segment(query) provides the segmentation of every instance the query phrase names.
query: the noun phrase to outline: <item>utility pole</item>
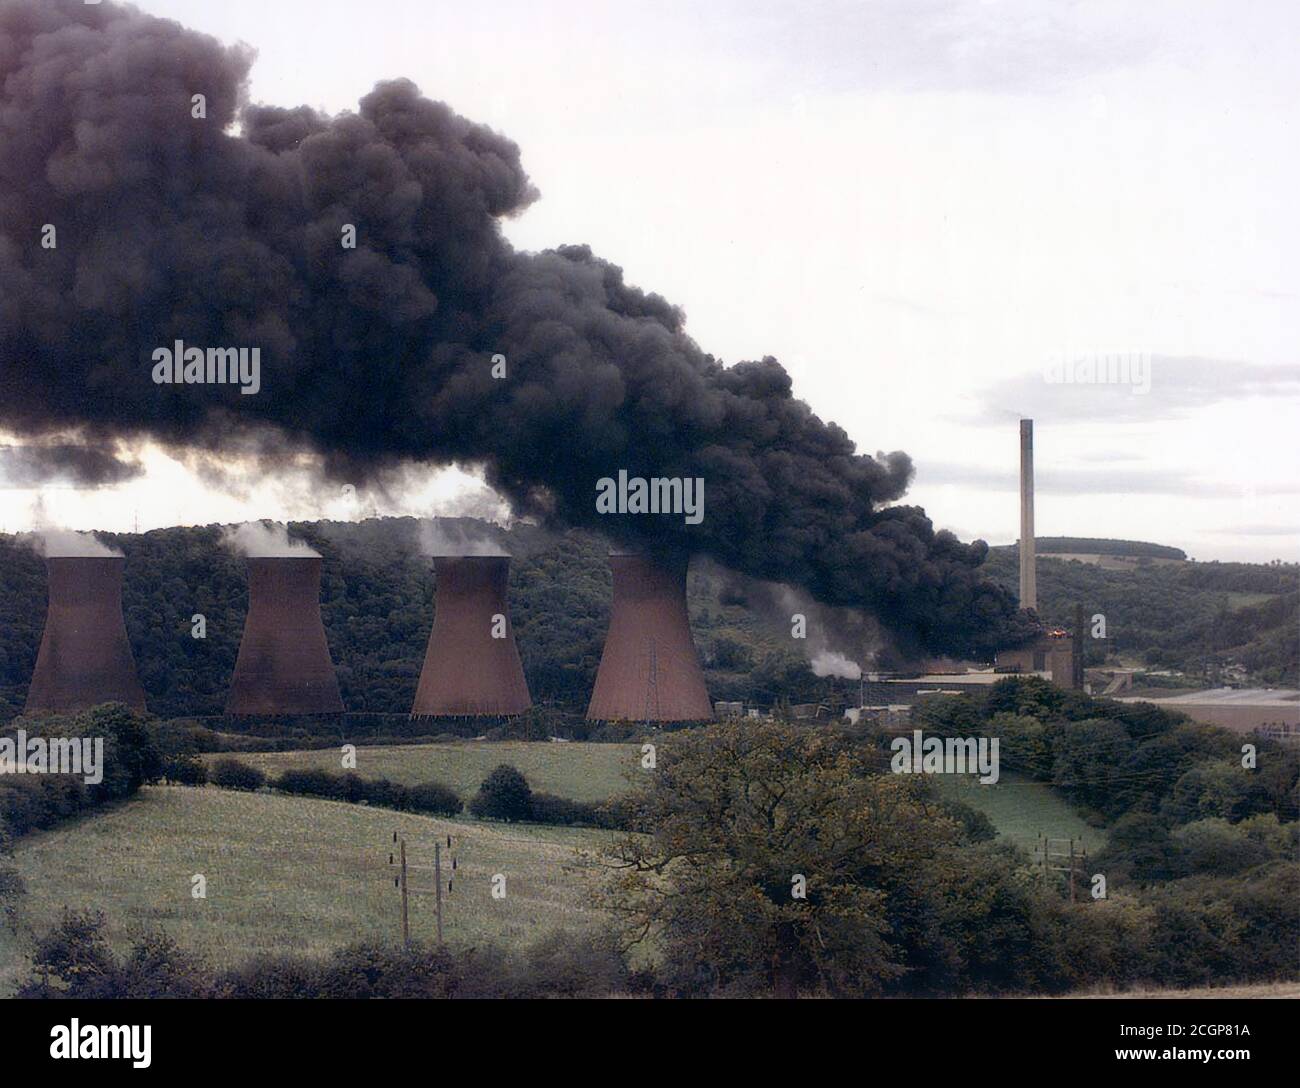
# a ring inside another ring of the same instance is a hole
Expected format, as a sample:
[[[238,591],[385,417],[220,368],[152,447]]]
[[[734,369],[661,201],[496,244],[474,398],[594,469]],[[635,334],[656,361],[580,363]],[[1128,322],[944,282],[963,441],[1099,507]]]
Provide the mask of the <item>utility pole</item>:
[[[400,841],[401,891],[402,919],[403,943],[404,947],[409,947],[410,942],[409,919],[409,906],[406,851],[406,842],[404,838]]]
[[[405,838],[400,838],[395,830],[393,836],[393,842],[399,845],[399,875],[394,879],[395,886],[400,890],[401,908],[402,938],[404,947],[410,947],[409,914],[408,872],[406,854],[406,842]],[[389,861],[390,865],[394,863],[394,857],[391,851]]]
[[[439,947],[443,944],[442,886],[441,877],[441,843],[435,843],[434,866],[435,873],[437,936]]]
[[[442,844],[435,839],[433,865],[408,863],[406,853],[407,841],[394,832],[392,842],[397,845],[397,851],[390,851],[389,864],[398,866],[398,875],[394,877],[394,887],[401,891],[402,930],[404,947],[410,945],[410,928],[409,899],[411,895],[433,895],[435,899],[436,933],[439,946],[444,944],[444,889],[442,885]],[[434,872],[434,888],[410,887],[409,874],[413,872]],[[451,876],[448,880],[445,893],[449,898],[452,892],[457,862],[452,836],[447,834],[446,845],[451,861]]]
[[[1080,839],[1077,850],[1075,838],[1063,839],[1048,838],[1039,833],[1039,850],[1041,854],[1041,862],[1044,873],[1051,871],[1068,873],[1068,887],[1070,902],[1076,903],[1076,870],[1080,867],[1086,866],[1087,852]],[[1052,861],[1067,861],[1067,865],[1053,865]]]

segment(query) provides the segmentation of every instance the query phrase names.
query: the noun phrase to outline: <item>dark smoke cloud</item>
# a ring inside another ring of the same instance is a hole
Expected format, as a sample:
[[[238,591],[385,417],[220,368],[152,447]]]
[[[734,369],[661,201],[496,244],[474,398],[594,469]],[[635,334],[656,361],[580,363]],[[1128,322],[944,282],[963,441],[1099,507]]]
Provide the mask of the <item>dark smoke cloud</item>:
[[[519,512],[602,530],[623,543],[702,552],[755,577],[797,583],[826,603],[867,607],[898,632],[931,651],[987,648],[1018,625],[1013,599],[978,575],[985,548],[936,531],[918,507],[881,507],[903,495],[913,470],[907,455],[861,456],[845,433],[792,396],[789,376],[773,358],[725,367],[684,335],[682,313],[663,299],[624,284],[621,271],[580,246],[520,255],[503,240],[497,223],[537,198],[513,142],[424,97],[405,79],[379,84],[354,113],[335,116],[245,103],[250,53],[129,8],[70,0],[0,0],[0,380],[5,388],[0,423],[27,437],[74,430],[105,443],[150,438],[189,451],[257,447],[268,462],[313,449],[334,479],[365,482],[408,463],[476,462]],[[621,469],[642,476],[702,476],[706,481],[704,524],[663,517],[597,515],[595,481]],[[152,350],[180,339],[196,347],[261,347],[262,392],[243,397],[236,386],[157,386],[150,381]],[[508,357],[508,380],[493,380],[489,360],[495,352]],[[191,118],[191,95],[207,95],[207,120]],[[341,227],[357,225],[358,249],[341,248]],[[58,249],[39,247],[46,223],[58,227]]]
[[[39,446],[0,446],[0,487],[26,488],[58,481],[66,481],[75,486],[90,488],[114,485],[139,476],[143,471],[138,462],[120,459],[112,454],[98,449],[62,444]]]

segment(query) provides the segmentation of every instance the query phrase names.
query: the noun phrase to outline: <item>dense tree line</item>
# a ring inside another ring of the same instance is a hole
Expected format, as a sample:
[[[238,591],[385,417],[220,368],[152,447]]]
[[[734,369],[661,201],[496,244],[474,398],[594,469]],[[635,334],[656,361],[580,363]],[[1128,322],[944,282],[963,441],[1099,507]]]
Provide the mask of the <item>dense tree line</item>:
[[[1087,618],[1099,613],[1106,617],[1106,643],[1087,640],[1088,664],[1100,664],[1107,650],[1135,656],[1153,666],[1178,669],[1196,677],[1205,677],[1216,666],[1234,662],[1243,664],[1257,682],[1275,685],[1300,683],[1300,643],[1295,634],[1300,615],[1300,569],[1296,566],[1234,563],[1140,564],[1131,570],[1110,570],[1077,561],[1039,560],[1037,581],[1039,616],[1050,625],[1073,628],[1075,603],[1082,604]],[[986,563],[990,576],[1010,587],[1018,584],[1018,551],[1015,547],[992,549]]]
[[[1184,560],[1188,557],[1182,549],[1153,543],[1105,538],[1037,537],[1035,541],[1036,551],[1040,554],[1078,554],[1120,556],[1139,558],[1161,558]]]
[[[1033,677],[1002,680],[986,694],[960,696],[936,701],[917,711],[916,725],[941,736],[998,736],[1003,768],[1051,785],[1074,803],[1092,823],[1109,827],[1108,847],[1097,860],[1114,886],[1144,886],[1195,876],[1210,879],[1240,875],[1260,865],[1295,860],[1300,841],[1300,751],[1266,739],[1241,737],[1215,726],[1198,724],[1148,704],[1117,703],[1055,688]]]

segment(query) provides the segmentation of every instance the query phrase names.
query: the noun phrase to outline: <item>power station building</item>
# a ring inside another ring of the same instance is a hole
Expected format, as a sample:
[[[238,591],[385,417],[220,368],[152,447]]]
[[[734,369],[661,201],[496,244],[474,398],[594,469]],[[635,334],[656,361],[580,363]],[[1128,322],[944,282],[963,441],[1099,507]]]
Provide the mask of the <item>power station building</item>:
[[[127,636],[122,609],[122,587],[125,559],[119,556],[91,557],[47,557],[48,599],[47,618],[25,706],[26,713],[78,711],[106,702],[121,702],[139,711],[145,711],[145,698]]]
[[[507,598],[509,559],[504,556],[435,557],[436,598],[435,615],[412,710],[411,716],[495,716],[520,714],[531,707],[531,700],[509,617]]]
[[[613,598],[610,623],[587,714],[587,719],[657,722],[700,721],[713,719],[713,710],[690,631],[686,600],[687,560],[668,564],[640,555],[612,554],[609,559],[613,581]]]
[[[238,716],[262,714],[273,715],[341,713],[344,709],[321,617],[320,609],[321,557],[248,557],[249,605],[225,713]]]

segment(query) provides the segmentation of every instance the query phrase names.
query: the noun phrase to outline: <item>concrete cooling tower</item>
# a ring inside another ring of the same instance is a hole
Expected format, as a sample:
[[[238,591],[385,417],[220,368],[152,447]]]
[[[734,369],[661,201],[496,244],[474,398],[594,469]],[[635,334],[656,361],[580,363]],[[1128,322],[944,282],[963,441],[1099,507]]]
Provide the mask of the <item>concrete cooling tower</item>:
[[[125,627],[122,608],[123,557],[51,557],[46,559],[48,578],[48,609],[46,623],[26,703],[26,713],[76,711],[108,702],[120,702],[144,712],[145,698],[137,674]]]
[[[248,557],[249,606],[225,712],[231,715],[341,713],[344,709],[321,617],[319,601],[322,559],[318,557]]]
[[[523,712],[532,705],[509,617],[507,601],[509,558],[502,556],[435,557],[436,601],[434,621],[412,711],[412,716],[454,716],[511,715]]]
[[[589,720],[688,721],[713,719],[712,707],[690,631],[686,603],[686,562],[669,567],[638,555],[610,555],[613,582],[613,601],[609,628],[587,715]]]

